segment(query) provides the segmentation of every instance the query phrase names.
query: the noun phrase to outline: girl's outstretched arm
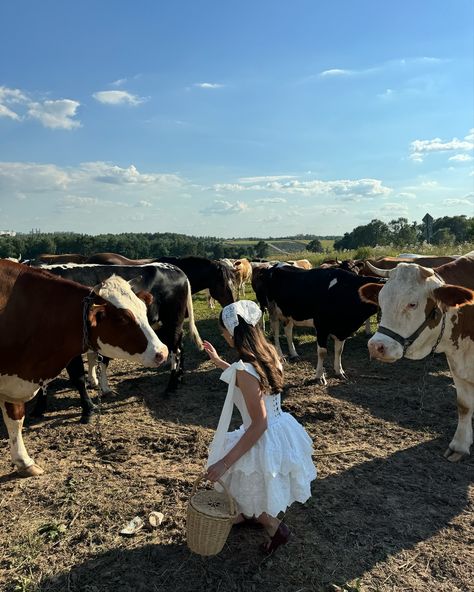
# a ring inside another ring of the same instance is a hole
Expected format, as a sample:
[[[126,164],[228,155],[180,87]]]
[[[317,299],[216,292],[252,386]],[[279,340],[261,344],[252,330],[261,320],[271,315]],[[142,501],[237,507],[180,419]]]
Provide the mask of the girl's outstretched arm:
[[[223,458],[208,468],[207,477],[210,481],[215,481],[221,477],[226,471],[234,463],[250,449],[260,438],[267,428],[267,418],[265,405],[258,380],[256,378],[245,371],[239,370],[237,373],[237,383],[244,397],[248,412],[251,419],[251,424],[237,443]]]
[[[206,352],[213,363],[218,367],[224,370],[231,365],[222,359],[221,359],[213,345],[204,339],[203,344],[203,348]]]

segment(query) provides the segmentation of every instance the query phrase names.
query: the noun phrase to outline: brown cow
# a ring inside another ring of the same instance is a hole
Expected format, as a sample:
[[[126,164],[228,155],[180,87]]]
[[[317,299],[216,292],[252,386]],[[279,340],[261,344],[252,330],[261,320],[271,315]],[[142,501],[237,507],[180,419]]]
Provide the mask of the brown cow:
[[[134,294],[130,284],[116,276],[110,277],[92,290],[78,283],[56,277],[46,271],[7,261],[0,261],[0,405],[8,432],[12,459],[21,476],[39,475],[44,472],[28,455],[22,439],[22,428],[25,411],[25,402],[33,398],[40,388],[59,374],[72,359],[91,348],[106,356],[134,360],[144,365],[157,367],[165,361],[168,355],[167,348],[158,338],[148,323],[145,302],[151,303],[152,297],[148,292],[140,293],[141,300]]]
[[[52,254],[40,254],[36,260],[41,264],[52,264],[75,263],[83,263],[87,261],[87,256],[78,254],[60,254],[56,255]]]
[[[301,260],[297,260],[287,261],[287,263],[295,267],[297,267],[303,269],[312,269],[312,265],[309,260],[305,259],[299,259]]]
[[[372,272],[368,264],[370,264],[379,269],[384,269],[388,270],[393,269],[400,263],[416,264],[424,267],[435,268],[444,264],[455,261],[458,257],[454,256],[424,256],[422,257],[411,258],[385,257],[376,259],[372,258],[367,259],[358,265],[360,270],[359,272],[361,275],[374,276],[374,272]],[[356,264],[359,263],[356,259]]]
[[[381,322],[376,333],[367,344],[372,358],[387,362],[393,362],[404,357],[411,359],[421,359],[434,352],[445,352],[457,391],[458,423],[456,431],[445,453],[448,460],[455,462],[469,454],[473,439],[472,420],[474,405],[474,292],[466,287],[474,284],[474,251],[454,262],[434,269],[401,263],[393,270],[380,270],[381,275],[389,277],[385,286],[367,284],[359,289],[361,298],[368,302],[379,303],[382,313]]]
[[[245,297],[245,284],[251,281],[252,277],[252,266],[248,259],[242,258],[234,261],[234,268],[236,271],[236,276],[238,287],[238,293]]]

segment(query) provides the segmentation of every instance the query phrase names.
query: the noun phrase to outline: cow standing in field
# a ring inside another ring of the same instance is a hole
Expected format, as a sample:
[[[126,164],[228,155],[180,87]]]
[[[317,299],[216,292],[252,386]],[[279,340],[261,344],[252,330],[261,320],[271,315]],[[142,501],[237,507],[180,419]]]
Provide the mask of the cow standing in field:
[[[277,265],[271,267],[255,269],[253,283],[257,298],[262,309],[268,309],[275,338],[275,344],[280,354],[278,335],[278,321],[283,320],[288,339],[287,327],[290,323],[298,325],[313,326],[316,330],[318,359],[316,373],[317,380],[322,384],[326,383],[323,364],[327,351],[327,342],[330,335],[334,337],[334,369],[337,376],[345,378],[341,360],[345,340],[351,335],[372,315],[377,311],[377,306],[360,301],[358,288],[374,279],[360,276],[337,269],[321,269],[303,270],[287,265]],[[294,346],[289,340],[290,356],[297,356]]]
[[[421,266],[402,263],[391,271],[373,270],[389,278],[384,286],[369,284],[362,287],[360,293],[363,300],[379,304],[382,312],[381,322],[376,333],[367,343],[371,357],[384,362],[394,362],[404,357],[411,359],[421,359],[432,353],[444,351],[451,371],[457,392],[458,422],[456,432],[445,453],[448,460],[455,462],[469,454],[473,439],[472,420],[474,405],[474,292],[465,286],[474,284],[474,251],[452,264],[440,266],[435,270]]]
[[[241,258],[234,261],[234,267],[236,274],[238,286],[238,294],[245,298],[245,287],[246,283],[251,281],[252,275],[252,266],[249,260],[245,258]]]
[[[202,349],[202,342],[195,325],[191,291],[189,281],[185,274],[175,266],[163,263],[154,263],[149,265],[137,266],[101,265],[95,264],[52,266],[45,269],[58,276],[77,281],[85,285],[92,286],[114,274],[126,280],[135,278],[141,289],[145,290],[151,294],[153,298],[147,309],[148,320],[160,339],[168,347],[171,372],[165,392],[175,392],[184,372],[183,335],[183,326],[187,314],[189,318],[189,329],[191,337],[198,347]],[[79,388],[82,410],[81,423],[89,423],[94,407],[85,389]],[[109,359],[104,359],[100,371],[101,388],[104,393],[110,392],[106,370]],[[97,385],[97,378],[95,372],[95,356],[89,356],[89,382],[93,385]],[[80,365],[78,360],[76,364],[76,374],[72,376],[77,386],[81,384],[81,376],[77,374]],[[38,401],[37,416],[44,407],[44,402]]]
[[[120,277],[110,277],[92,290],[74,282],[63,280],[40,269],[33,269],[21,264],[0,260],[0,405],[9,436],[12,459],[19,473],[24,476],[40,475],[43,471],[28,455],[22,439],[22,430],[26,402],[34,397],[37,391],[60,373],[71,360],[89,349],[93,349],[104,355],[137,361],[147,366],[159,366],[167,359],[168,348],[160,341],[148,323],[145,302],[151,303],[152,297],[148,292],[138,293],[142,300],[133,293],[131,286]]]

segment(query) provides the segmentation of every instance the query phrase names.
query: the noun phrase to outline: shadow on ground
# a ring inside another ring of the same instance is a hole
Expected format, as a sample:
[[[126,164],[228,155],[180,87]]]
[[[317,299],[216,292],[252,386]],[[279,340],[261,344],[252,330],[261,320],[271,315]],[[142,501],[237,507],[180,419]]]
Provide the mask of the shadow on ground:
[[[167,545],[146,545],[136,548],[117,548],[67,570],[50,580],[43,579],[37,592],[122,592],[160,591],[191,592],[204,590],[282,592],[302,590],[323,591],[332,583],[343,584],[358,578],[388,557],[434,537],[442,528],[456,528],[450,522],[466,508],[468,488],[472,480],[472,468],[467,465],[452,465],[437,455],[438,441],[431,441],[398,452],[387,458],[368,460],[337,475],[332,475],[314,482],[312,499],[304,505],[295,504],[285,517],[294,534],[292,541],[272,558],[265,558],[256,551],[263,535],[258,531],[234,529],[223,552],[215,558],[203,558],[189,553],[183,541]]]

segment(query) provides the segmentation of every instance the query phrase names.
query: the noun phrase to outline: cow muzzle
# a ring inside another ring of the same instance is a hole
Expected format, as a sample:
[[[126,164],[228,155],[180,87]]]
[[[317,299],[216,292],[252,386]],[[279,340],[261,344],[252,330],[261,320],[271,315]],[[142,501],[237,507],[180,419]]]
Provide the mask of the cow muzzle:
[[[392,340],[377,333],[368,341],[368,347],[370,358],[389,363],[392,363],[400,359],[403,355],[403,350],[399,344]]]

